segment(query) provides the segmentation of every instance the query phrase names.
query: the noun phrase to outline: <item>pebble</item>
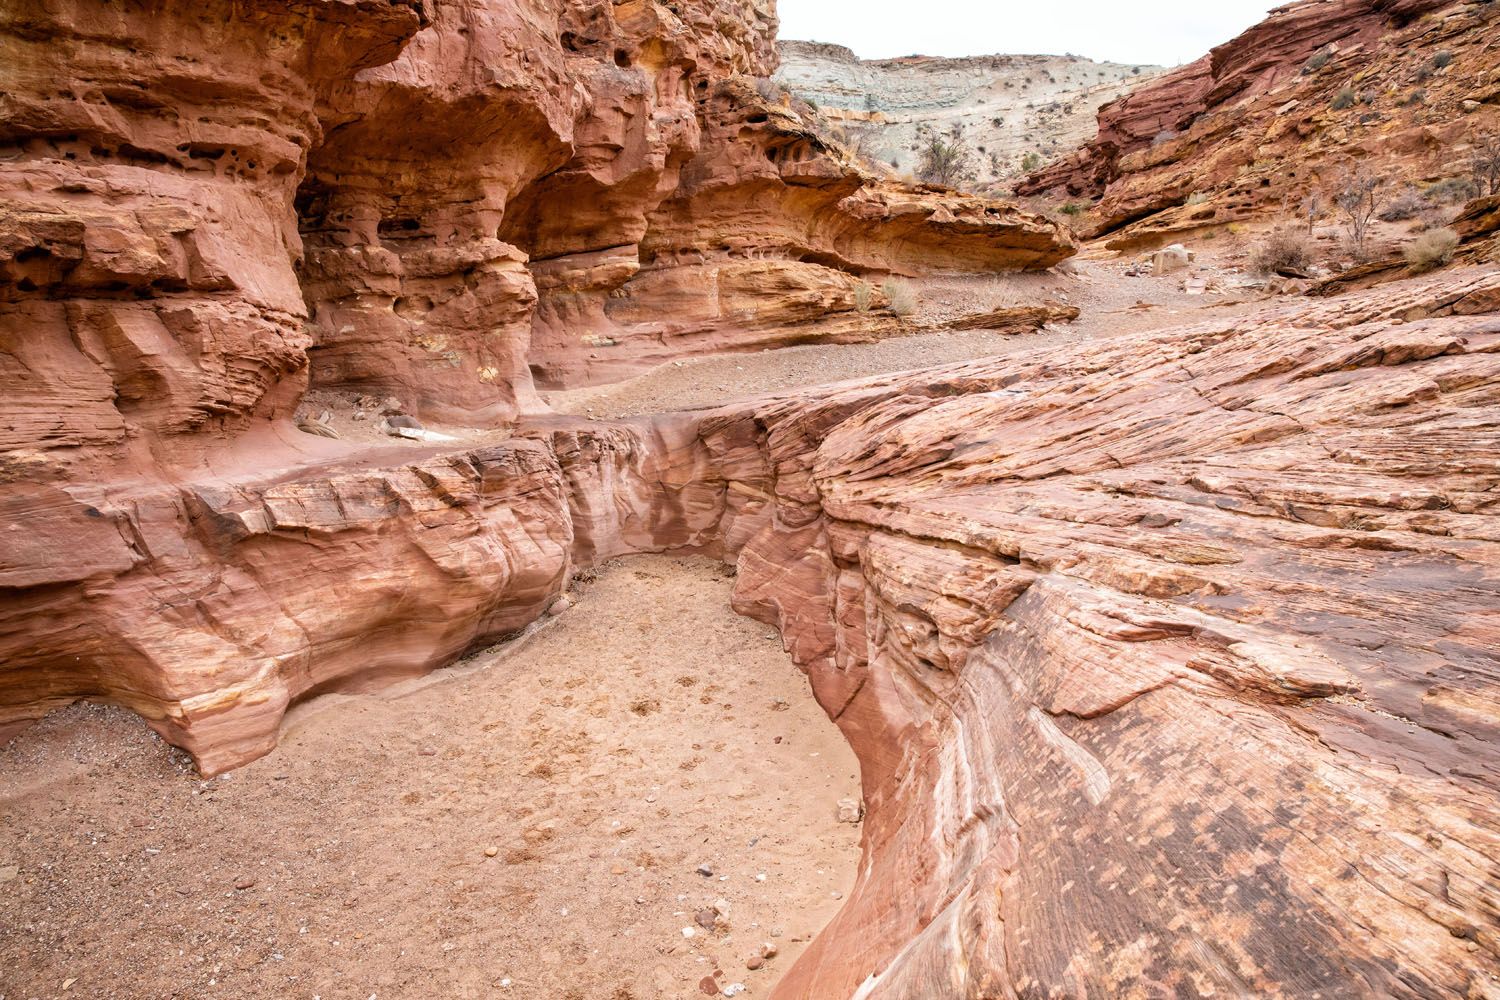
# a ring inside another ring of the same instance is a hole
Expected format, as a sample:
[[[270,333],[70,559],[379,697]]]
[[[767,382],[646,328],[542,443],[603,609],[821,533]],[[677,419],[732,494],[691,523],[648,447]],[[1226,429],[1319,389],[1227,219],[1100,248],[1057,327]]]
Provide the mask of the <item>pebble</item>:
[[[761,957],[765,959],[770,959],[776,957],[779,951],[778,947],[773,942],[764,942],[761,948]],[[779,928],[772,931],[773,936],[780,936],[780,930]]]
[[[237,890],[246,890],[254,886],[256,882],[255,878],[247,877],[243,877],[235,880],[234,887]]]
[[[683,927],[680,932],[684,938],[693,938],[696,934],[696,930],[692,927]]]
[[[700,864],[696,869],[696,873],[704,877],[710,877],[714,874],[711,866],[705,863],[706,864]]]
[[[484,853],[486,857],[492,858],[498,856],[498,848],[492,846],[485,848]]]
[[[752,956],[746,963],[746,968],[751,971],[755,971],[761,968],[764,964],[764,960],[759,956]]]
[[[725,997],[733,997],[745,992],[746,986],[741,983],[732,983],[724,987],[722,992]]]

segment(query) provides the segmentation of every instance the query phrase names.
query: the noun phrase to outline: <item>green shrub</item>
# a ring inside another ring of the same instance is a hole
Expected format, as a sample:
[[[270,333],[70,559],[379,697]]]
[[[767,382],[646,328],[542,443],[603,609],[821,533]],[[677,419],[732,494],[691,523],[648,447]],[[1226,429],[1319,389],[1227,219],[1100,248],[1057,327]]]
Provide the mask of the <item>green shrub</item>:
[[[1432,58],[1431,64],[1434,69],[1441,69],[1451,64],[1455,58],[1451,51],[1443,50],[1435,54]]]
[[[1033,172],[1039,169],[1043,164],[1043,158],[1037,152],[1027,152],[1022,160],[1022,169],[1027,172]]]
[[[1458,234],[1450,229],[1444,228],[1430,230],[1420,235],[1404,249],[1403,254],[1409,265],[1415,270],[1421,272],[1433,270],[1443,266],[1451,261],[1460,241]]]
[[[1070,202],[1060,207],[1059,211],[1065,215],[1074,216],[1081,215],[1087,210],[1087,206],[1080,203]]]
[[[1326,49],[1320,51],[1312,56],[1304,65],[1302,71],[1303,75],[1308,75],[1320,70],[1330,62],[1332,58],[1332,53]]]
[[[1338,92],[1331,103],[1331,108],[1336,111],[1346,110],[1353,107],[1358,99],[1356,92],[1351,88],[1345,87]]]

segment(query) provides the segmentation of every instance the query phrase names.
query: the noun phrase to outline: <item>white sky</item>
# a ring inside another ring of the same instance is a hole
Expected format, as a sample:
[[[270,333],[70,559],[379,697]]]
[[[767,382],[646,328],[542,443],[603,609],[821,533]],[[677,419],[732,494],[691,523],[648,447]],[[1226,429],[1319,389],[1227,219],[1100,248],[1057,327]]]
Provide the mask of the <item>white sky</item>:
[[[1193,61],[1252,25],[1283,0],[1003,0],[778,0],[782,38],[838,43],[850,47],[863,59],[877,59],[909,55],[956,56],[992,54],[1061,54],[1068,52],[1102,61],[1170,65]]]

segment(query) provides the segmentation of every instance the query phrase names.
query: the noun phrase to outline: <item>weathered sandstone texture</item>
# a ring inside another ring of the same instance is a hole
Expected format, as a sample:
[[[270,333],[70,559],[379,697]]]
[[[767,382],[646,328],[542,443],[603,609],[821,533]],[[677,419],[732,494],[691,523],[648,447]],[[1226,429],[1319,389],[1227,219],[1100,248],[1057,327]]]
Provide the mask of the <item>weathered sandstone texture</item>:
[[[863,138],[865,152],[874,160],[908,174],[917,170],[922,130],[943,131],[960,124],[976,152],[975,183],[983,185],[1022,176],[1027,153],[1051,159],[1092,139],[1099,106],[1118,99],[1162,71],[1157,67],[1098,62],[1077,56],[994,55],[963,58],[913,57],[862,61],[846,46],[790,40],[777,43],[781,61],[774,78],[796,96],[815,103],[823,115],[841,124],[846,132]]]
[[[847,333],[858,275],[1046,267],[1073,253],[1063,229],[1006,205],[871,181],[819,144],[790,109],[770,110],[751,83],[775,66],[771,0],[612,4],[586,0],[471,0],[425,4],[346,0],[125,4],[21,0],[1,12],[0,203],[0,451],[135,450],[172,458],[289,412],[307,385],[395,395],[421,417],[501,427],[538,408],[532,370],[554,385],[606,378],[674,356]],[[697,312],[677,321],[685,288]]]
[[[0,718],[15,724],[78,696],[104,697],[133,707],[213,773],[270,750],[288,702],[439,666],[475,643],[520,630],[560,593],[573,569],[630,551],[707,551],[737,562],[736,609],[775,624],[861,760],[867,815],[864,865],[847,905],[780,987],[780,998],[1051,995],[1308,996],[1333,982],[1345,996],[1495,996],[1500,988],[1500,752],[1500,621],[1500,531],[1500,274],[1470,271],[1398,293],[1383,291],[1160,333],[856,383],[822,393],[618,424],[530,423],[514,441],[461,452],[366,456],[177,486],[61,484],[12,500],[6,519],[19,530],[2,566]]]
[[[1115,248],[1158,242],[1171,233],[1250,219],[1299,215],[1304,197],[1335,187],[1340,176],[1361,163],[1372,165],[1395,191],[1404,182],[1428,184],[1464,173],[1466,153],[1475,136],[1500,132],[1500,9],[1491,3],[1438,0],[1319,0],[1288,5],[1199,61],[1158,78],[1100,110],[1096,140],[1023,181],[1017,193],[1061,192],[1101,199],[1095,235],[1112,234]]]

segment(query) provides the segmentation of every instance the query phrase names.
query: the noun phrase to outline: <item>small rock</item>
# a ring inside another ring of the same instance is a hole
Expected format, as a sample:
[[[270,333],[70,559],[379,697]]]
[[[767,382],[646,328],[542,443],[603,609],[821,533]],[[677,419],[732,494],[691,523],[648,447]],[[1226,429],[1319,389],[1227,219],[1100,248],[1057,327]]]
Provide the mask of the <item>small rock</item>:
[[[700,864],[696,869],[696,873],[704,877],[712,877],[713,873],[711,866],[705,863],[706,864]]]
[[[746,986],[741,983],[732,983],[724,987],[722,992],[725,997],[733,997],[745,992]]]
[[[383,414],[398,414],[404,411],[404,404],[397,397],[386,397],[379,405],[379,412]]]
[[[681,930],[681,935],[685,938],[693,938],[696,934],[696,930],[692,927],[683,927]]]
[[[256,880],[252,877],[241,877],[234,882],[234,889],[243,891],[251,888],[256,884]]]
[[[759,955],[750,957],[746,962],[746,968],[751,971],[756,971],[763,967],[764,961]]]
[[[407,415],[396,414],[385,417],[385,424],[388,429],[400,429],[423,430],[423,425],[415,418]]]
[[[71,977],[64,980],[61,988],[66,991],[79,980],[77,977]]]
[[[842,899],[843,895],[841,891],[835,890],[830,893],[832,899],[838,900]]]
[[[694,918],[696,923],[705,930],[714,930],[719,918],[717,913],[711,909],[702,909],[697,912]]]
[[[499,852],[497,847],[492,846],[485,848],[484,853],[486,857],[492,858],[497,856]]]
[[[772,942],[765,942],[761,947],[761,957],[765,959],[770,959],[776,957],[779,951],[778,947]],[[773,937],[779,937],[782,931],[778,928],[772,931]]]
[[[854,798],[844,798],[839,801],[837,807],[837,821],[843,823],[858,824],[862,819],[864,811],[862,801]]]
[[[555,617],[561,615],[572,607],[574,603],[573,598],[567,594],[560,594],[552,603],[548,609],[548,614]]]
[[[720,898],[713,903],[713,909],[715,913],[721,917],[728,917],[730,909],[730,905],[727,900]]]

